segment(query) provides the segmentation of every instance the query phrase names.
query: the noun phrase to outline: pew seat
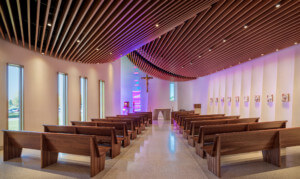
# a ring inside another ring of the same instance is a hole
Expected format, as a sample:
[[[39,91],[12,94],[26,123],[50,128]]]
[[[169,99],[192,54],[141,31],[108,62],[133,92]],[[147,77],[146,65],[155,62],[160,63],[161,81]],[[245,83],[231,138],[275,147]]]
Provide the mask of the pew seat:
[[[200,127],[199,134],[195,142],[196,153],[201,157],[203,158],[205,157],[205,153],[203,147],[207,147],[209,145],[213,146],[213,141],[214,137],[216,134],[225,133],[239,132],[252,131],[264,130],[273,129],[286,128],[286,125],[287,121],[270,121],[268,122],[247,123],[235,124],[216,125],[212,125],[204,126]]]
[[[96,136],[92,135],[63,134],[61,133],[43,133],[39,132],[19,131],[15,131],[3,130],[4,134],[4,162],[15,158],[21,157],[22,149],[24,148],[40,150],[41,152],[41,169],[58,162],[58,152],[79,155],[90,156],[90,176],[92,177],[96,175],[101,171],[104,170],[105,164],[105,149],[100,149],[97,147]]]
[[[101,150],[110,152],[110,157],[113,158],[120,154],[120,147],[121,143],[117,141],[115,129],[114,127],[109,127],[79,126],[68,126],[48,125],[44,125],[44,130],[45,132],[56,133],[62,133],[88,135],[92,135],[96,136],[97,145]]]
[[[192,121],[191,124],[187,139],[188,139],[188,144],[194,147],[195,146],[195,142],[198,140],[199,132],[201,126],[205,126],[221,124],[230,124],[247,123],[254,123],[259,121],[259,118],[243,118],[239,119],[226,119],[214,120],[196,121]]]
[[[264,161],[279,167],[281,166],[281,153],[280,149],[282,148],[300,145],[300,127],[294,127],[296,128],[291,128],[275,129],[255,131],[239,132],[216,134],[214,137],[214,141],[213,145],[204,146],[203,148],[207,154],[207,161],[208,169],[217,176],[221,178],[221,156],[228,155],[244,153],[258,151],[262,150],[263,159]]]

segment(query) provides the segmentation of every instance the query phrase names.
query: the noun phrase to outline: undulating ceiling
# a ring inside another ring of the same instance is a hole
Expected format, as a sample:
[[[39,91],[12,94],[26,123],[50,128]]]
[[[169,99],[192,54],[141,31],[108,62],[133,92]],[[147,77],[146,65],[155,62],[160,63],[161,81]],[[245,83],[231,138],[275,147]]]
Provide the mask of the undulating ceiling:
[[[177,81],[189,80],[212,73],[272,52],[291,46],[300,41],[300,0],[273,0],[269,1],[261,0],[205,0],[189,1],[167,0],[27,0],[0,0],[0,29],[1,37],[6,40],[42,54],[69,61],[93,64],[111,62],[126,54],[132,62],[145,72],[162,79]]]

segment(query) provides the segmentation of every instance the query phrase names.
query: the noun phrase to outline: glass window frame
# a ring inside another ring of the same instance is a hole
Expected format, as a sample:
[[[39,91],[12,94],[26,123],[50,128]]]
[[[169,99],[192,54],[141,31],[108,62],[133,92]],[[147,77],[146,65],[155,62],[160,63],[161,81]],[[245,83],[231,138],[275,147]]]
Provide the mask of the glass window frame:
[[[169,101],[173,102],[176,101],[176,93],[175,86],[175,82],[170,82],[169,87],[169,94],[170,92],[169,97]],[[174,99],[171,99],[171,89],[172,91],[171,87],[173,84],[173,93]]]
[[[80,94],[80,121],[84,121],[88,121],[88,109],[87,111],[88,107],[88,78],[86,77],[80,76],[79,78]],[[84,104],[85,102],[85,106],[83,112],[84,110],[84,118],[85,118],[84,120],[82,119],[81,110],[82,98],[81,93],[82,95],[81,86],[81,79],[84,79],[85,83],[84,91],[85,91],[84,97],[85,101]]]
[[[6,68],[6,94],[7,94],[6,98],[7,106],[6,104],[7,110],[7,129],[9,129],[9,67],[12,66],[20,68],[20,74],[19,76],[20,80],[19,85],[21,89],[20,91],[19,89],[19,96],[20,114],[19,121],[20,131],[24,130],[24,66],[22,65],[10,63],[7,63]]]
[[[105,81],[103,80],[99,80],[99,118],[105,118]]]
[[[62,125],[68,125],[68,73],[58,72],[57,75],[57,92],[58,100],[58,104],[57,108],[58,114],[57,124],[60,125],[59,122],[59,75],[64,75],[64,89],[63,93],[65,94],[63,94],[65,97],[64,105],[65,103],[64,108],[65,109],[64,116],[64,124]]]

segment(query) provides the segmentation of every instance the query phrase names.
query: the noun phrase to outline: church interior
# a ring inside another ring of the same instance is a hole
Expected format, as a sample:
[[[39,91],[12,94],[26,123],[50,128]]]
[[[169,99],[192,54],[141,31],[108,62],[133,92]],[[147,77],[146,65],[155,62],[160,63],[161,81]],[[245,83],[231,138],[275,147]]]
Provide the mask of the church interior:
[[[185,1],[163,0],[0,0],[0,178],[62,178],[145,179],[222,178],[300,178],[300,69],[300,19],[300,0],[199,0]]]

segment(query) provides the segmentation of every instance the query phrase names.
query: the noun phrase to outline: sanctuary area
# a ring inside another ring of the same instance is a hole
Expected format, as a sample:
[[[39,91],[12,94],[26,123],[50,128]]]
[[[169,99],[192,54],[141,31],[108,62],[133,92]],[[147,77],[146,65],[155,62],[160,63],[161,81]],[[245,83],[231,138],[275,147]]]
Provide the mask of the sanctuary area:
[[[0,0],[0,179],[67,178],[140,179],[163,179],[248,178],[263,179],[284,178],[295,179],[300,177],[300,44],[300,0]]]

